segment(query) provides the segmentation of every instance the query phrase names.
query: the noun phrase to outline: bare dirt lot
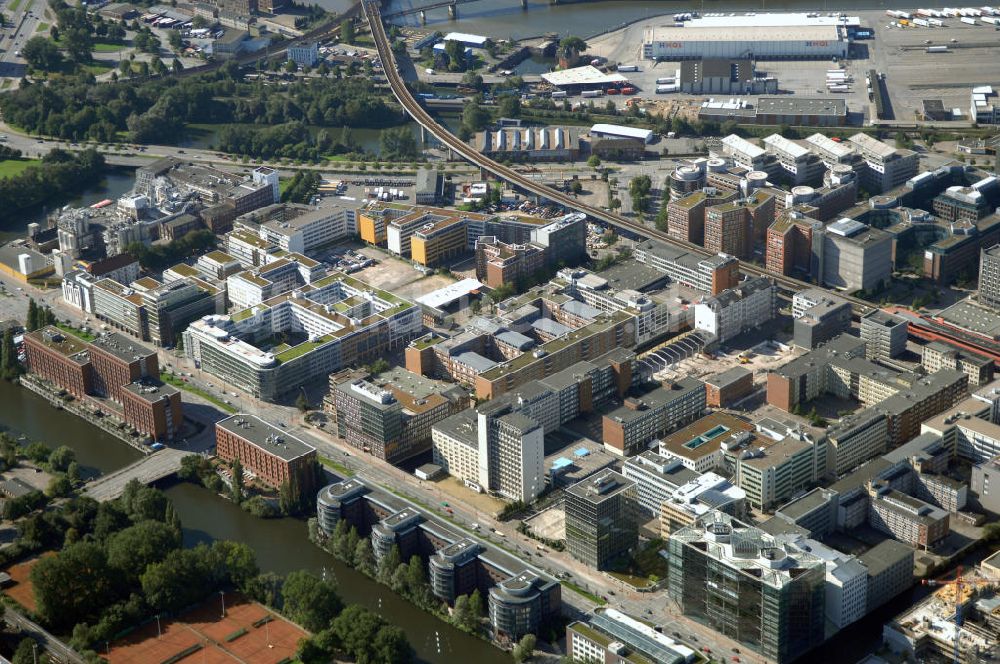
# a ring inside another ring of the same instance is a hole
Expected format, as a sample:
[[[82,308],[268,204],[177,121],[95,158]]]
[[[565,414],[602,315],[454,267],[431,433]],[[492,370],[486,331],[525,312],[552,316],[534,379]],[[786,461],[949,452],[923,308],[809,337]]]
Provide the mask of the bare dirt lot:
[[[565,540],[565,511],[561,504],[549,508],[532,517],[525,522],[534,534],[543,538],[553,540]]]
[[[383,251],[366,246],[358,251],[376,260],[377,264],[354,273],[351,275],[375,287],[387,290],[401,297],[413,300],[455,282],[453,277],[439,274],[424,276],[407,261],[394,257]]]

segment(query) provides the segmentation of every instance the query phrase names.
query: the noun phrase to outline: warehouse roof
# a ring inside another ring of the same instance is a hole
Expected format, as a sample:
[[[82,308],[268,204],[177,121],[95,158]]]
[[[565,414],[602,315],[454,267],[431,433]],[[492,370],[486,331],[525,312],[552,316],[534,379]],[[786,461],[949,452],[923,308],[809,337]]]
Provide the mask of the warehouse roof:
[[[699,26],[689,22],[684,27],[658,26],[648,28],[645,35],[645,42],[763,42],[842,41],[838,25],[828,25],[766,26],[735,24],[724,26]]]
[[[653,130],[603,123],[599,123],[592,126],[590,132],[592,134],[599,133],[606,134],[610,134],[640,139],[647,141],[653,135]]]
[[[757,111],[758,115],[771,114],[826,115],[847,116],[847,104],[844,99],[830,98],[809,98],[786,96],[777,97],[770,96],[757,98]]]
[[[624,83],[628,81],[626,77],[618,73],[608,74],[603,72],[591,65],[541,74],[542,79],[554,86],[581,85],[597,85],[613,83]]]
[[[314,452],[315,448],[285,431],[274,426],[252,414],[240,413],[216,422],[216,426],[235,434],[268,453],[289,461]]]

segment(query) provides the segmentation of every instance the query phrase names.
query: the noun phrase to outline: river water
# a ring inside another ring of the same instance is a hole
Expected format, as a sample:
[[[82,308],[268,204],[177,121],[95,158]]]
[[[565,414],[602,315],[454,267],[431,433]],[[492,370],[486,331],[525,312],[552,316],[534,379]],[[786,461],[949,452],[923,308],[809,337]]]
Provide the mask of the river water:
[[[687,11],[716,12],[835,10],[853,10],[916,7],[912,0],[840,0],[835,3],[824,0],[784,0],[777,2],[762,0],[693,1],[651,0],[608,0],[597,2],[551,5],[548,0],[528,0],[528,10],[522,9],[520,0],[481,0],[458,6],[458,20],[449,20],[447,8],[428,11],[426,27],[433,30],[465,32],[499,38],[523,39],[553,32],[562,36],[571,35],[587,37],[613,29],[625,23],[660,15]],[[437,3],[430,0],[385,0],[383,14]],[[420,26],[418,13],[394,19],[399,25]],[[343,4],[343,0],[317,0],[324,8]]]

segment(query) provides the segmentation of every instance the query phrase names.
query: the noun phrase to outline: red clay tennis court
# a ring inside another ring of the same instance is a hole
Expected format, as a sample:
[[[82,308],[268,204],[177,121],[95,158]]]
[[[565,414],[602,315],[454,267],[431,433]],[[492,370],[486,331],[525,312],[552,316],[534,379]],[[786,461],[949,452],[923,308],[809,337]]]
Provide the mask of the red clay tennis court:
[[[111,645],[110,653],[104,655],[111,664],[121,664],[139,662],[153,664],[171,664],[181,662],[185,664],[231,664],[236,661],[250,664],[275,664],[293,659],[297,642],[308,634],[264,607],[234,593],[225,595],[226,615],[222,617],[222,601],[216,593],[200,605],[174,619],[161,619],[161,636],[157,638],[157,624],[153,621]]]
[[[11,585],[4,589],[4,593],[9,596],[22,606],[32,612],[37,611],[37,605],[32,585],[30,579],[30,571],[40,558],[53,555],[53,552],[46,552],[39,556],[11,566],[7,571],[11,577]]]

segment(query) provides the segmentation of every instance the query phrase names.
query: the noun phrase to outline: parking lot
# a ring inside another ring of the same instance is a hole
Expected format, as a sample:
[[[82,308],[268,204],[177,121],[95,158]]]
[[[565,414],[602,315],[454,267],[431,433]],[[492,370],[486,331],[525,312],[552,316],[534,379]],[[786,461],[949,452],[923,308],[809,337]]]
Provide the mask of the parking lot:
[[[375,264],[353,273],[353,276],[378,288],[390,291],[402,297],[413,300],[455,282],[455,277],[444,274],[435,274],[427,276],[416,270],[410,261],[397,258],[382,250],[370,247],[364,247],[357,250],[357,253],[375,259]]]

